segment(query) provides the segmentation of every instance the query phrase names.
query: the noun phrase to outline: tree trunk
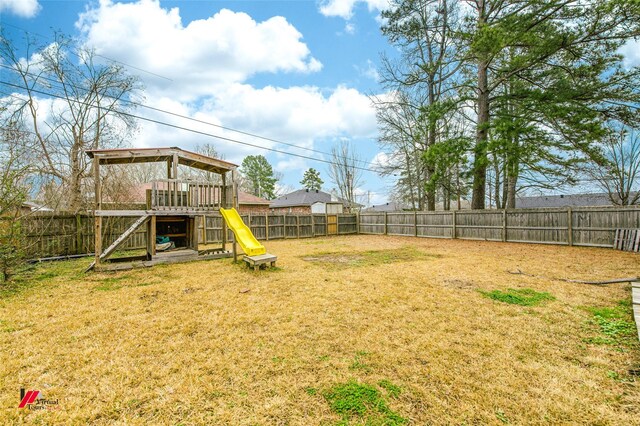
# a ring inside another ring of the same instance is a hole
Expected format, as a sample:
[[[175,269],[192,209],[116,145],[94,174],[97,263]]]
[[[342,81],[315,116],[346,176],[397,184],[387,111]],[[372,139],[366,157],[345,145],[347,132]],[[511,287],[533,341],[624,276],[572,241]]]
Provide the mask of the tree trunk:
[[[485,59],[478,62],[478,94],[477,105],[478,115],[477,119],[476,142],[474,149],[473,178],[472,209],[485,209],[486,183],[487,155],[488,137],[489,115],[488,69],[488,63]]]
[[[516,192],[517,176],[512,176],[510,173],[507,177],[507,197],[506,208],[512,209],[516,207]]]
[[[70,165],[71,167],[69,179],[69,210],[75,214],[81,210],[81,198],[82,193],[81,182],[81,173],[80,160],[79,156],[82,155],[82,151],[79,147],[80,143],[77,139],[81,136],[74,136],[75,142],[70,151]]]

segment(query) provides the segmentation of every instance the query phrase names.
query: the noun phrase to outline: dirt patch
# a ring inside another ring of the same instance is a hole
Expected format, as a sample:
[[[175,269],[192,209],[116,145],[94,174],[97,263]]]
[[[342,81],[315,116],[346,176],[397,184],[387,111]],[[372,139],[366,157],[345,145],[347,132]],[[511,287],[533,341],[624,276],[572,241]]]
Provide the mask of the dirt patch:
[[[443,283],[444,287],[463,290],[472,290],[476,288],[476,284],[471,281],[459,279],[445,279]]]
[[[430,254],[423,252],[412,247],[404,247],[399,249],[383,250],[373,250],[354,252],[333,252],[321,253],[314,255],[301,257],[302,261],[351,267],[352,266],[372,266],[391,263],[416,261],[431,258],[437,258],[441,255]]]

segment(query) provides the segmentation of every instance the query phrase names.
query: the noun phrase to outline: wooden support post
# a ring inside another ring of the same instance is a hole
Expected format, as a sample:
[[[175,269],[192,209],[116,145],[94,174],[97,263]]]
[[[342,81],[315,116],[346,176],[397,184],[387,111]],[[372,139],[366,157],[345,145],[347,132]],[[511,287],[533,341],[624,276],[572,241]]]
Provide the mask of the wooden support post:
[[[178,179],[178,166],[179,160],[178,153],[174,153],[172,159],[172,179]]]
[[[457,219],[456,221],[457,216],[457,212],[458,211],[454,210],[452,212],[452,239],[456,239],[457,237]]]
[[[238,201],[238,192],[236,174],[235,168],[232,172],[232,203],[233,207],[237,209],[239,208]],[[233,245],[233,249],[234,263],[237,262],[237,242],[234,233],[232,237]]]
[[[416,237],[418,236],[418,232],[417,215],[417,211],[414,211],[414,236]]]
[[[155,257],[156,251],[156,215],[150,217],[150,219],[147,223],[146,228],[147,226],[147,260],[151,260],[154,255]]]
[[[170,158],[168,161],[167,159],[167,179],[172,179],[171,173],[172,175],[172,163]]]
[[[100,257],[102,253],[102,217],[96,214],[101,208],[101,193],[100,170],[100,161],[99,156],[95,155],[93,161],[94,185],[95,206],[94,213],[94,238],[95,266],[100,266]]]
[[[237,263],[237,248],[235,234],[232,233],[232,251],[233,255],[234,263]]]
[[[573,246],[573,221],[572,208],[568,206],[567,211],[567,238],[568,244],[569,246]]]
[[[222,228],[222,248],[225,252],[226,250],[227,240],[228,232],[226,222],[222,216],[221,215],[221,219],[222,223],[221,222]]]
[[[384,212],[384,235],[387,235],[388,229],[388,216],[387,212]]]
[[[95,250],[94,248],[95,254],[95,263],[94,261],[95,266],[100,266],[100,256],[102,253],[102,216],[94,216],[94,232]]]
[[[507,210],[503,208],[502,215],[502,241],[505,242],[507,241]]]
[[[227,190],[226,177],[227,173],[225,172],[221,174],[222,180],[222,186],[220,196],[220,206],[224,208],[227,208]]]
[[[206,215],[202,215],[201,217],[202,225],[202,237],[201,242],[206,245],[207,243],[206,223]]]

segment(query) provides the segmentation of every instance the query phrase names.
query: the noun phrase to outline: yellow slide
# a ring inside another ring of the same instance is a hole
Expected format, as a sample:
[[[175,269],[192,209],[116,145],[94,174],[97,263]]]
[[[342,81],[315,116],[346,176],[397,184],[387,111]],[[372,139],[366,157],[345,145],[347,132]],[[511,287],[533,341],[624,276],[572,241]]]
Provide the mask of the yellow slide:
[[[237,241],[240,245],[247,256],[253,256],[265,254],[266,250],[264,246],[258,242],[250,230],[239,215],[235,208],[227,209],[220,208],[220,211],[228,226],[234,233]]]

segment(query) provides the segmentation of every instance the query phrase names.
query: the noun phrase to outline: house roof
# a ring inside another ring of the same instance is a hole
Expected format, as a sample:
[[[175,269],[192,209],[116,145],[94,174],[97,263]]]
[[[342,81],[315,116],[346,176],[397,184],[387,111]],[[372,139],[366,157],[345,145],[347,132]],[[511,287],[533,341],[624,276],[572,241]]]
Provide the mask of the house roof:
[[[270,208],[300,206],[310,206],[317,202],[332,202],[332,194],[317,190],[311,190],[301,189],[282,196],[277,198],[270,203]]]
[[[99,159],[99,164],[126,164],[148,162],[165,162],[173,159],[175,154],[178,159],[178,164],[211,172],[220,173],[236,169],[238,165],[189,151],[176,147],[168,148],[130,148],[86,150],[88,157]]]
[[[22,203],[22,207],[30,209],[32,211],[50,212],[54,210],[46,206],[30,201],[26,201]]]
[[[320,202],[325,203],[338,203],[349,207],[349,203],[345,200],[325,192],[317,190],[313,190],[301,189],[279,197],[272,201],[269,207],[272,208],[287,207],[310,206],[313,204]],[[358,207],[363,205],[356,203],[352,203],[351,207]]]
[[[268,205],[272,202],[265,199],[242,191],[238,191],[238,203],[245,205]]]
[[[612,204],[608,194],[604,193],[591,193],[587,194],[557,195],[526,197],[518,197],[516,200],[516,208],[532,208],[555,207],[570,207],[593,206],[608,206]]]
[[[392,202],[387,202],[386,204],[378,205],[374,205],[368,208],[364,209],[363,213],[364,212],[392,212],[401,211],[404,209],[398,203]]]

